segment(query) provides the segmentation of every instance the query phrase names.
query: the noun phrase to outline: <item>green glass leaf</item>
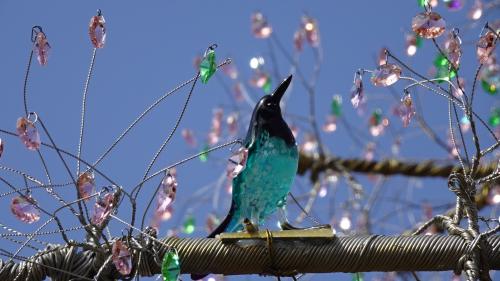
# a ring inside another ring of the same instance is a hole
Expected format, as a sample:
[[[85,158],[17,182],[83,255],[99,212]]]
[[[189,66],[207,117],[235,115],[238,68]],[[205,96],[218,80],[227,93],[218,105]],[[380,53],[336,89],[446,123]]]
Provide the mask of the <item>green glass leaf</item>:
[[[489,94],[494,95],[498,92],[498,89],[495,84],[491,83],[491,84],[486,80],[482,79],[484,80],[481,80],[481,84],[484,91],[485,91]]]
[[[421,7],[425,7],[427,4],[427,0],[417,0],[418,6]]]
[[[179,279],[180,271],[180,265],[179,258],[175,250],[170,250],[164,255],[162,263],[162,272],[163,280],[166,281],[176,281]]]
[[[417,48],[421,47],[423,42],[423,41],[422,37],[419,36],[415,34],[416,38],[415,44]]]
[[[183,229],[184,233],[188,234],[192,234],[194,232],[195,228],[195,219],[192,215],[188,216],[183,225]]]
[[[494,127],[499,126],[500,124],[500,108],[495,108],[492,113],[492,114],[489,119],[489,124]]]
[[[216,64],[215,51],[211,48],[207,53],[203,59],[200,64],[200,78],[203,83],[207,83],[208,81],[215,72],[216,70]]]
[[[333,98],[331,105],[331,114],[337,117],[341,116],[342,112],[342,100],[341,96],[337,95],[336,94]]]
[[[447,58],[440,53],[438,53],[434,61],[434,66],[438,67],[436,68],[443,67],[444,67],[448,65],[448,61]]]
[[[262,90],[263,88],[265,94],[269,94],[271,91],[272,90],[271,85],[271,79],[269,76],[266,81],[262,87]]]
[[[372,114],[370,118],[370,125],[373,126],[377,126],[381,123],[382,119],[382,113],[381,109],[376,109]]]
[[[357,272],[359,273],[354,273],[352,276],[352,281],[361,281],[365,280],[363,278],[363,273],[361,273]]]
[[[199,155],[199,157],[200,161],[203,162],[207,162],[208,158],[208,152],[205,152]],[[208,147],[210,146],[206,145],[204,146],[202,151],[206,151],[210,148]]]

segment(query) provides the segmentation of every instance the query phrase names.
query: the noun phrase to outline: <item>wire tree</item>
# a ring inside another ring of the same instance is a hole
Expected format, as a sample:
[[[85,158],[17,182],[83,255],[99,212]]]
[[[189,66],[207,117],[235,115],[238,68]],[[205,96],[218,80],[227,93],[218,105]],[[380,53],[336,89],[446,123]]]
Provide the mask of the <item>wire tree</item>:
[[[498,153],[500,133],[500,109],[498,102],[500,67],[496,60],[500,21],[482,21],[491,13],[497,13],[500,2],[476,0],[468,6],[467,21],[451,28],[438,11],[438,1],[417,1],[422,11],[415,15],[404,35],[406,56],[413,56],[422,49],[432,49],[435,53],[431,70],[423,72],[413,67],[388,46],[375,57],[375,69],[360,68],[355,72],[351,92],[332,96],[327,115],[318,115],[317,86],[324,57],[318,20],[307,13],[301,18],[291,46],[284,44],[263,12],[251,14],[251,30],[254,38],[268,42],[267,54],[250,59],[251,77],[243,77],[238,64],[229,58],[220,58],[218,44],[210,44],[194,60],[195,75],[174,87],[145,107],[94,160],[85,157],[85,146],[88,136],[88,96],[97,56],[107,43],[108,26],[102,11],[91,17],[87,31],[93,48],[82,96],[77,150],[60,146],[44,115],[34,110],[28,92],[32,66],[50,64],[51,45],[50,33],[41,26],[34,26],[30,33],[31,47],[23,85],[23,114],[17,120],[15,131],[0,128],[0,154],[11,153],[10,138],[19,138],[25,149],[39,162],[43,172],[42,177],[33,172],[11,166],[0,158],[0,180],[5,191],[0,194],[18,224],[2,224],[0,276],[5,280],[100,280],[141,278],[161,274],[164,280],[178,280],[180,273],[213,274],[205,280],[222,280],[227,275],[255,273],[297,279],[314,278],[311,272],[352,272],[354,281],[368,278],[387,280],[413,278],[420,280],[418,271],[454,270],[454,279],[491,280],[490,269],[498,269],[500,250],[498,207],[500,196]],[[320,233],[321,243],[301,232],[291,238],[296,244],[285,243],[272,218],[264,225],[265,235],[248,239],[243,236],[232,242],[189,238],[193,233],[201,235],[214,229],[229,208],[232,180],[246,165],[239,149],[255,103],[262,94],[269,94],[286,73],[294,74],[294,87],[302,88],[308,99],[296,114],[289,95],[281,104],[300,147],[299,175],[289,196],[290,216],[297,225],[312,226],[329,223],[332,229]],[[160,106],[184,91],[184,96],[173,124],[150,160],[138,182],[120,182],[106,172],[102,164],[121,143]],[[206,133],[182,125],[193,95],[201,83],[216,83],[227,95],[227,103],[215,108]],[[184,190],[179,188],[177,173],[192,162],[201,162],[218,174],[212,182],[198,189],[182,203],[175,200]],[[418,162],[405,159],[400,152],[403,143],[415,135],[424,136],[445,151],[445,158]],[[454,202],[439,205],[412,199],[424,177],[444,178],[439,185],[446,185],[455,198]],[[429,102],[429,92],[447,103],[445,126],[426,120],[423,105]],[[343,129],[360,156],[356,159],[334,154],[329,143]],[[161,157],[179,134],[191,155],[166,165]],[[463,74],[462,55],[470,56],[477,55],[477,67],[468,81]],[[480,90],[492,96],[491,109],[482,108],[474,102]],[[442,5],[451,11],[463,9],[464,1],[443,1]],[[398,246],[412,258],[397,263]],[[314,62],[310,69],[301,63],[301,57],[311,55]],[[386,187],[395,184],[404,185],[404,191],[389,193]],[[350,104],[357,111],[357,119],[345,118]],[[479,36],[463,36],[464,31],[475,30],[482,25]],[[310,251],[315,262],[306,263],[302,260]],[[280,59],[290,68],[282,72]],[[334,257],[345,259],[345,264],[339,265]],[[369,271],[381,271],[386,273],[362,275]],[[381,139],[390,144],[385,152]],[[375,234],[402,235],[395,237],[383,237]],[[405,179],[391,180],[401,174]]]

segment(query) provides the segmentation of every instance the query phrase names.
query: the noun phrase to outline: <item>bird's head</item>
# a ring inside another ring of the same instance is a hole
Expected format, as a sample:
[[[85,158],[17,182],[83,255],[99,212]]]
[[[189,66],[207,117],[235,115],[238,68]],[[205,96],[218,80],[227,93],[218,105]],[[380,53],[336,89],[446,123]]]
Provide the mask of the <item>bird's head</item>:
[[[269,120],[278,118],[282,118],[280,104],[280,102],[286,91],[292,79],[292,75],[291,75],[283,81],[276,89],[271,95],[267,95],[261,98],[261,99],[257,104],[254,110],[253,117],[254,120],[259,121]]]

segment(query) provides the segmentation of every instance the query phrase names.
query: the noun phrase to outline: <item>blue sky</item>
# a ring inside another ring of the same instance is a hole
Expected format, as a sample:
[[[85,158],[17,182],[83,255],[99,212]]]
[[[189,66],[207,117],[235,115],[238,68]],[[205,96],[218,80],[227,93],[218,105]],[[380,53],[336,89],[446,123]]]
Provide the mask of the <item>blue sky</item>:
[[[89,19],[100,7],[106,19],[108,34],[105,48],[98,50],[93,76],[89,88],[83,158],[91,162],[152,102],[170,89],[196,75],[192,60],[213,43],[218,43],[217,56],[219,61],[230,57],[239,69],[241,79],[247,82],[252,73],[247,62],[256,55],[265,57],[268,71],[277,66],[283,78],[289,73],[290,64],[274,45],[277,65],[271,63],[271,50],[267,41],[254,38],[250,31],[250,14],[258,9],[268,17],[276,35],[289,52],[293,52],[292,39],[304,12],[318,20],[324,58],[316,89],[318,123],[323,124],[333,94],[342,95],[344,102],[344,115],[351,125],[367,133],[367,116],[359,117],[350,105],[349,96],[353,74],[359,68],[373,69],[379,49],[385,46],[421,72],[426,73],[436,53],[431,42],[425,42],[414,57],[408,59],[404,50],[404,34],[410,30],[411,18],[420,10],[415,1],[216,1],[153,1],[139,4],[131,1],[64,1],[36,2],[3,0],[0,4],[0,23],[4,28],[0,52],[3,56],[0,69],[0,128],[14,131],[16,119],[23,114],[22,92],[24,74],[31,46],[29,39],[32,25],[42,26],[52,47],[47,67],[33,63],[28,86],[29,108],[41,117],[59,146],[76,153],[78,141],[81,97],[92,49],[87,33]],[[151,158],[171,130],[187,93],[187,87],[160,104],[102,163],[99,168],[127,189],[138,182]],[[195,160],[179,168],[179,189],[174,207],[174,217],[162,227],[162,234],[183,220],[188,212],[199,216],[197,231],[191,236],[205,236],[202,213],[213,212],[222,217],[228,205],[229,196],[224,194],[217,209],[213,207],[212,187],[206,185],[215,182],[224,172],[226,159],[230,152],[226,149],[213,154],[208,164]],[[213,108],[220,105],[228,110],[231,103],[220,81],[214,77],[207,85],[198,83],[180,128],[193,128],[200,144],[208,131]],[[391,116],[394,129],[377,140],[377,159],[389,156],[394,137],[400,133],[404,139],[400,157],[413,160],[446,159],[446,152],[425,137],[415,123],[403,131],[399,120]],[[36,154],[25,150],[15,138],[0,135],[7,142],[4,155],[0,160],[0,164],[23,170],[38,178],[45,178]],[[448,105],[444,99],[419,90],[425,118],[445,138]],[[453,196],[447,192],[444,181],[426,180],[409,197],[415,204],[426,200],[436,205],[452,202]],[[340,127],[336,132],[322,137],[331,154],[347,157],[360,157],[363,150],[348,137],[346,128]],[[154,167],[155,171],[197,152],[186,146],[178,131]],[[380,106],[388,115],[395,102],[389,90],[369,86],[367,76],[365,80],[369,111]],[[308,115],[307,92],[298,82],[289,92],[288,113],[304,116]],[[327,200],[319,200],[313,212],[326,223],[331,219],[327,210],[333,208],[338,217],[342,214],[341,204],[348,195],[344,188],[332,207]],[[470,78],[477,64],[472,44],[464,44],[463,71],[465,78]],[[480,89],[475,100],[476,110],[484,116],[489,114],[490,106],[498,103],[498,97],[489,96]],[[56,155],[45,150],[55,183],[69,181]],[[387,185],[388,189],[381,200],[390,202],[398,192],[407,192],[408,181],[395,177]],[[450,13],[442,5],[437,9],[449,23],[464,24],[465,11]],[[313,58],[310,47],[306,47],[300,61],[301,70],[308,76],[312,74]],[[462,29],[465,43],[476,38],[482,24],[470,29]],[[0,222],[27,231],[33,230],[33,226],[22,225],[6,215]],[[43,194],[38,194],[40,204],[49,206],[55,202]],[[392,222],[383,232],[398,234],[397,222]],[[145,201],[158,182],[153,180],[146,188]],[[251,107],[242,103],[240,109],[242,117],[248,115]],[[6,213],[10,197],[0,199]],[[17,184],[22,184],[22,180],[2,172],[2,176],[10,177]],[[232,82],[220,72],[220,79],[229,86]],[[127,218],[130,211],[125,207],[118,215]],[[118,236],[125,226],[116,224],[114,230]],[[244,137],[246,123],[242,122],[239,136]],[[62,194],[71,199],[72,190],[62,190]],[[350,280],[350,275],[338,274],[336,278]],[[250,90],[256,99],[262,93],[258,90]],[[370,189],[373,184],[363,177],[362,181]],[[1,245],[10,248],[11,244],[2,240]],[[98,178],[98,184],[107,185],[102,178]],[[70,161],[72,170],[76,170],[76,163]],[[46,239],[61,242],[57,236]],[[312,280],[321,280],[322,276],[312,276]],[[68,215],[65,220],[71,226],[71,219]],[[306,178],[297,180],[307,185]],[[396,89],[401,96],[401,84]],[[471,80],[466,86],[470,90]]]

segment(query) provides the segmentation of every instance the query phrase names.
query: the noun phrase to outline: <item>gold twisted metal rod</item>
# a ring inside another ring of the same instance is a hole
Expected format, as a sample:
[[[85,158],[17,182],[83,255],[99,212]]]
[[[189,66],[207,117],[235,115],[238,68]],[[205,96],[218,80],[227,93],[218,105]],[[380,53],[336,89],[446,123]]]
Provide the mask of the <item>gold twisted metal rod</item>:
[[[407,162],[394,159],[389,159],[377,161],[370,161],[356,158],[326,157],[315,157],[306,155],[301,153],[299,159],[299,165],[298,174],[302,175],[309,171],[311,172],[310,178],[314,183],[321,173],[328,170],[339,171],[339,166],[351,172],[361,173],[378,174],[387,176],[394,175],[402,175],[414,177],[440,177],[447,178],[452,171],[461,171],[462,167],[451,165],[438,165],[435,161]],[[477,172],[477,177],[484,177],[494,172],[497,167],[497,163],[493,162],[488,164],[479,166]]]
[[[460,259],[467,254],[468,243],[459,236],[429,235],[404,236],[361,235],[359,236],[335,237],[331,239],[304,238],[288,239],[273,238],[273,265],[269,264],[269,246],[264,239],[251,244],[225,243],[219,239],[209,238],[182,238],[170,237],[161,239],[161,243],[153,243],[142,249],[141,266],[138,270],[138,276],[152,276],[160,273],[159,262],[170,246],[174,246],[181,260],[181,272],[199,274],[215,273],[229,275],[253,274],[274,275],[289,275],[303,273],[360,272],[377,271],[381,272],[400,271],[447,271],[456,270]],[[0,269],[5,269],[0,276],[0,280],[13,280],[17,275],[20,280],[40,281],[47,277],[60,281],[65,281],[76,278],[80,280],[91,280],[100,271],[99,280],[113,280],[121,277],[114,267],[113,263],[105,263],[109,256],[104,256],[88,251],[81,251],[69,246],[58,246],[45,253],[40,253],[31,261],[13,262],[6,264],[0,261]],[[489,270],[500,270],[500,235],[493,235],[486,239],[487,250],[484,255],[488,260]],[[138,265],[138,249],[133,252],[133,264]],[[158,253],[155,258],[152,253]]]

